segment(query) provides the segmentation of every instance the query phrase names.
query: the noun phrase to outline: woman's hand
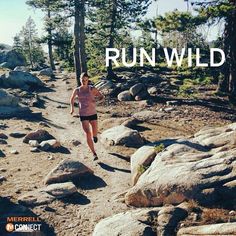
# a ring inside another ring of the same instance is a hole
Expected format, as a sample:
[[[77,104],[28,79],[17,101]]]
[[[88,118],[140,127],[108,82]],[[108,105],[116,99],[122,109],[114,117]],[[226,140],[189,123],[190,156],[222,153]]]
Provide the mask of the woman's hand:
[[[70,114],[72,115],[74,112],[74,108],[71,108]]]

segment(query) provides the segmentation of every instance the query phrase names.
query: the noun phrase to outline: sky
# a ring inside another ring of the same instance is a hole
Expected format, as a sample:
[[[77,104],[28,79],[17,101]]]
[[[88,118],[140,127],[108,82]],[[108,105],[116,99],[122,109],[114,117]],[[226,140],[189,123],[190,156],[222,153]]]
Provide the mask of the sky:
[[[29,16],[31,16],[35,22],[38,29],[38,34],[41,35],[43,34],[43,13],[39,10],[35,10],[25,4],[25,0],[0,0],[0,43],[3,43],[11,45],[13,44],[13,38],[16,34],[20,32],[21,29],[25,24]],[[187,6],[185,0],[160,0],[154,1],[154,0],[149,8],[146,18],[154,17],[158,14],[163,15],[165,12],[172,11],[176,9],[183,11],[187,10]],[[213,38],[217,32],[216,28],[210,32],[209,39]]]

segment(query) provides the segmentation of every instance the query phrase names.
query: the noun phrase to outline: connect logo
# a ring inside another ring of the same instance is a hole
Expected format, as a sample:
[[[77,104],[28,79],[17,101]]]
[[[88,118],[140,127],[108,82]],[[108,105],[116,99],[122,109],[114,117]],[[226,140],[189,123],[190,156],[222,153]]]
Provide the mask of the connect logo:
[[[14,225],[12,223],[8,223],[6,226],[6,231],[11,232],[15,231],[14,230]]]
[[[7,223],[5,227],[6,231],[9,232],[31,232],[40,231],[41,229],[42,224],[40,218],[38,217],[22,217],[16,216],[18,217],[7,217]]]

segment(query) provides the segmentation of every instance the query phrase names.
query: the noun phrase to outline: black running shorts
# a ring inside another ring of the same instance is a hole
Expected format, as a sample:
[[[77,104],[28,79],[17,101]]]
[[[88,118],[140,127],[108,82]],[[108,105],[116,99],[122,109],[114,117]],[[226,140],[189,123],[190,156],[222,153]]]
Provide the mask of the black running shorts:
[[[95,115],[85,116],[80,116],[80,120],[82,121],[89,120],[87,121],[97,120],[97,114],[93,114]]]

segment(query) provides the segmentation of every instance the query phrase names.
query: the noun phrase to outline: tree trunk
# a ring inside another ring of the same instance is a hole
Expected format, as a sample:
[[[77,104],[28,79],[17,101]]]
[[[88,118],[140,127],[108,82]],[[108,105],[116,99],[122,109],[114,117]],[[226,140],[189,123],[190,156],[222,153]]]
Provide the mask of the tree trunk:
[[[85,47],[85,0],[81,0],[80,11],[79,17],[80,27],[79,26],[80,34],[79,32],[80,36],[80,52],[81,68],[81,72],[87,72],[86,54]]]
[[[50,66],[52,70],[55,70],[55,66],[53,57],[52,48],[52,31],[51,26],[47,29],[48,35],[48,50],[49,58]],[[51,17],[51,13],[50,10],[48,10],[47,14],[48,16],[49,21]]]
[[[229,72],[230,70],[229,83],[229,87],[230,97],[229,97],[232,102],[236,103],[236,0],[230,0],[231,4],[234,6],[234,10],[233,10],[231,15],[230,16],[230,37],[230,65]]]
[[[74,0],[75,8],[75,15],[74,32],[74,61],[76,76],[77,83],[79,86],[80,82],[81,69],[80,56],[80,37],[79,32],[80,34],[80,28],[79,19],[80,11],[79,9],[80,5],[78,1],[76,0]]]
[[[218,90],[229,93],[229,99],[232,103],[236,104],[236,0],[229,0],[230,4],[235,8],[229,14],[227,18],[226,19],[224,37],[224,49],[226,56],[226,61],[224,71],[224,77],[223,81],[219,84],[219,86]]]
[[[117,2],[116,0],[112,0],[112,4],[111,19],[111,24],[110,28],[109,41],[108,48],[113,48],[114,46],[115,29],[116,16],[117,12]],[[116,76],[113,71],[112,67],[112,63],[110,59],[109,64],[107,70],[107,78],[112,79],[112,78],[116,78]]]
[[[74,60],[75,68],[77,83],[79,86],[80,82],[80,76],[82,72],[87,72],[86,54],[85,51],[85,35],[84,31],[85,17],[85,0],[74,0],[75,10],[75,15],[74,34]]]

